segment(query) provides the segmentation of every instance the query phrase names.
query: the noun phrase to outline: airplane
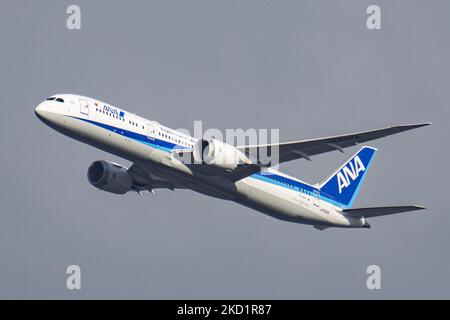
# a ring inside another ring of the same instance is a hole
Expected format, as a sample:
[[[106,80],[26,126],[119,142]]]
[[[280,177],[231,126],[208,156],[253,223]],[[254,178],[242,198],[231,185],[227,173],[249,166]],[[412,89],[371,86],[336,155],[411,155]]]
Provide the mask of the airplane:
[[[311,185],[274,169],[272,163],[264,164],[259,157],[263,150],[269,153],[274,150],[278,150],[278,163],[299,159],[311,160],[312,156],[333,151],[339,151],[369,141],[432,124],[422,123],[394,126],[373,130],[315,139],[303,140],[273,144],[234,146],[215,138],[198,139],[167,127],[154,120],[149,120],[104,102],[84,96],[71,94],[55,94],[42,102],[35,108],[35,113],[42,122],[59,132],[72,138],[132,162],[130,168],[105,160],[94,161],[87,170],[88,182],[98,189],[115,194],[124,194],[130,191],[141,193],[146,190],[154,193],[154,189],[188,189],[212,197],[232,201],[281,220],[309,225],[321,231],[330,227],[353,228],[371,228],[367,219],[391,214],[424,209],[420,206],[401,206],[354,208],[352,206],[377,150],[369,146],[362,146],[357,152],[322,181]],[[251,158],[249,154],[257,154]]]

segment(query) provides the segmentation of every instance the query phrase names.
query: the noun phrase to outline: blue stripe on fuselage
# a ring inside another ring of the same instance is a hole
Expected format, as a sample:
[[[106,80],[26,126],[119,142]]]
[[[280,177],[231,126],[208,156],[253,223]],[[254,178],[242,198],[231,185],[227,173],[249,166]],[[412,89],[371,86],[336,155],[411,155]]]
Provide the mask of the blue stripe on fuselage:
[[[89,123],[134,140],[152,147],[169,153],[174,149],[185,149],[187,147],[158,139],[151,139],[144,135],[134,132],[98,122],[77,117],[71,117],[88,123]],[[314,197],[313,191],[318,191],[320,190],[308,184],[269,172],[263,172],[254,174],[248,177],[292,190]],[[337,203],[321,194],[320,199],[338,207]]]
[[[266,172],[258,173],[249,176],[252,178],[276,185],[281,187],[299,192],[307,195],[315,198],[314,192],[320,192],[320,190],[308,184],[282,176],[277,174]],[[332,204],[339,207],[338,203],[320,193],[320,200],[322,200]]]
[[[169,152],[174,149],[186,149],[186,147],[169,142],[164,140],[156,139],[151,139],[144,135],[131,131],[99,122],[94,121],[77,117],[71,117],[92,124],[110,131],[121,135],[134,140],[150,146],[154,148]]]

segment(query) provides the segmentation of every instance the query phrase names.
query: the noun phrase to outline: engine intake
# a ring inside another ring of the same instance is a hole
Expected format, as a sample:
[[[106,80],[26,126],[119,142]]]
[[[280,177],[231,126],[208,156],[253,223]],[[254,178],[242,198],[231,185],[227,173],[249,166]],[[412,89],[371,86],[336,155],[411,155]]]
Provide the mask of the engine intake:
[[[118,194],[124,194],[131,190],[133,181],[127,169],[120,165],[108,161],[100,160],[92,163],[88,169],[87,176],[90,184],[102,190],[113,193]]]

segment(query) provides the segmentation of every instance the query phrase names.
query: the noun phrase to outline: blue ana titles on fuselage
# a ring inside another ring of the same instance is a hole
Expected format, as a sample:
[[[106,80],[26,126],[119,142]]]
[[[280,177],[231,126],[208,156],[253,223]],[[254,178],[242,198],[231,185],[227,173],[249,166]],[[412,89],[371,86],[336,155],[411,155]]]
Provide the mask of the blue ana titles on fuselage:
[[[125,116],[125,112],[117,110],[116,108],[110,106],[104,105],[103,110],[105,113],[112,114],[120,118],[124,118]]]

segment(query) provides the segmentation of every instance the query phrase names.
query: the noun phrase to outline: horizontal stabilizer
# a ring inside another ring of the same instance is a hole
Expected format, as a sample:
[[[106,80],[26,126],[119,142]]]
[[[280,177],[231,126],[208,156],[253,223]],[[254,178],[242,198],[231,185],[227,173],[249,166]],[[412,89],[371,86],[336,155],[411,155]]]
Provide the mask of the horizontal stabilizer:
[[[399,213],[404,212],[419,210],[425,209],[424,207],[416,206],[393,206],[389,207],[373,207],[363,208],[349,209],[343,210],[344,214],[359,218],[361,217],[368,218],[381,216]]]

